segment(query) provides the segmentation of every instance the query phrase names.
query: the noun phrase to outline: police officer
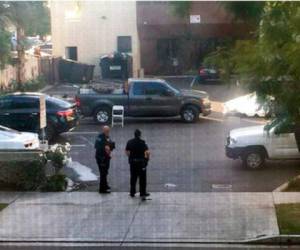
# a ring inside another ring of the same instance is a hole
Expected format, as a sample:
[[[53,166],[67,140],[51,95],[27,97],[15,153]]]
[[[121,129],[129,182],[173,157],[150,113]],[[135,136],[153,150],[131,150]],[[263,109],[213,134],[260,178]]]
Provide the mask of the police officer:
[[[103,126],[102,131],[97,137],[95,143],[96,154],[95,155],[99,170],[100,174],[100,178],[99,193],[110,193],[110,188],[107,181],[107,177],[110,164],[112,150],[115,148],[114,142],[111,141],[109,136],[110,130],[109,126]]]
[[[130,170],[130,196],[134,198],[136,191],[136,184],[138,178],[139,180],[139,186],[140,196],[144,201],[150,194],[146,192],[146,169],[148,162],[150,154],[148,147],[144,140],[141,139],[141,131],[137,129],[134,134],[134,138],[128,141],[126,148],[126,153],[129,158]]]

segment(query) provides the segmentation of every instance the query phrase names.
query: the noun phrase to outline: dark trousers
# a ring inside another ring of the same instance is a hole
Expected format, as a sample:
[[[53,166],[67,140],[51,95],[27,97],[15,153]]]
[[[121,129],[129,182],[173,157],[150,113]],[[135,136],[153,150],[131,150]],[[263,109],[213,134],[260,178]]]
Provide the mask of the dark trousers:
[[[107,177],[110,164],[110,160],[105,158],[100,158],[96,157],[96,160],[98,165],[100,176],[99,192],[102,192],[107,190],[109,186],[108,187]]]
[[[146,169],[144,163],[140,163],[140,162],[138,163],[131,163],[130,166],[130,194],[133,195],[136,193],[136,187],[137,179],[139,179],[139,187],[140,195],[142,196],[146,194],[146,178]]]

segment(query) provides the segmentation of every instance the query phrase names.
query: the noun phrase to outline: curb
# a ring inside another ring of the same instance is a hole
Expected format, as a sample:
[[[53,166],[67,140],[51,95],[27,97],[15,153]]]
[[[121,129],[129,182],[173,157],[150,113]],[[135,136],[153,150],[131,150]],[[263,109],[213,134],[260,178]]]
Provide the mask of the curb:
[[[136,244],[149,245],[156,244],[154,245],[173,244],[177,244],[183,246],[189,244],[198,245],[202,244],[204,245],[215,244],[238,245],[300,245],[300,235],[279,235],[277,236],[266,236],[258,238],[245,240],[213,240],[193,239],[189,240],[173,239],[168,240],[166,239],[162,240],[158,239],[148,240],[126,240],[122,239],[118,240],[110,240],[87,238],[43,238],[45,239],[37,238],[7,238],[9,239],[1,238],[0,241],[0,245],[6,243],[36,243],[45,244],[49,243],[64,244],[119,244]]]
[[[272,191],[273,192],[284,192],[284,191],[288,186],[290,181],[295,180],[296,180],[300,179],[300,175],[297,176],[286,182],[281,185]]]

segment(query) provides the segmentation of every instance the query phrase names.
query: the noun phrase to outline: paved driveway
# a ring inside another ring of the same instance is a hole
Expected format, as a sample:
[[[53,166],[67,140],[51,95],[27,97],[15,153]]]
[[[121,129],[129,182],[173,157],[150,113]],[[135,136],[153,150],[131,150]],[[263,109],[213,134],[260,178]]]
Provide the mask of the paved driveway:
[[[300,172],[299,162],[288,162],[280,161],[268,163],[264,169],[252,171],[243,168],[240,161],[234,161],[225,157],[224,152],[224,143],[229,130],[234,128],[265,124],[264,120],[241,118],[236,117],[228,118],[223,118],[220,112],[222,103],[241,94],[244,91],[236,87],[229,87],[225,85],[208,84],[195,86],[195,88],[204,90],[209,93],[214,104],[215,111],[210,116],[201,118],[199,122],[192,124],[186,124],[177,119],[126,119],[125,128],[117,127],[113,128],[111,135],[117,146],[112,159],[109,179],[114,191],[127,191],[129,184],[129,169],[124,150],[127,140],[132,137],[135,128],[141,129],[152,153],[148,171],[148,181],[149,191],[203,192],[218,191],[271,191]],[[67,169],[67,173],[75,180],[84,179],[85,183],[83,190],[96,190],[98,185],[94,175],[99,175],[96,163],[94,159],[94,150],[93,146],[96,135],[100,130],[100,126],[96,124],[90,119],[84,119],[74,131],[64,134],[57,138],[57,142],[69,142],[73,145],[71,155],[76,164],[75,168],[81,170],[89,170],[93,178],[80,177],[71,169]],[[191,79],[171,79],[172,83],[182,88],[188,88]],[[63,94],[66,90],[70,96],[77,91],[69,87],[52,89],[52,94]]]

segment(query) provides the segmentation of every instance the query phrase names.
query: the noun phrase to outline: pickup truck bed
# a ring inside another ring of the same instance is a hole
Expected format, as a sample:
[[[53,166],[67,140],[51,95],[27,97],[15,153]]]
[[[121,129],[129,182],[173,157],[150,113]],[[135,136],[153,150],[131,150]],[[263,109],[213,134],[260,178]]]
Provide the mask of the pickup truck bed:
[[[191,90],[179,90],[173,87],[165,81],[160,79],[129,79],[127,91],[119,85],[109,86],[105,85],[99,86],[90,86],[90,88],[80,88],[76,97],[76,101],[82,115],[88,117],[94,117],[95,121],[102,124],[106,124],[110,123],[112,106],[116,105],[120,105],[124,106],[125,112],[125,116],[140,117],[173,117],[180,115],[183,121],[188,122],[194,122],[198,120],[199,114],[208,115],[211,111],[211,107],[208,95],[206,92]]]

